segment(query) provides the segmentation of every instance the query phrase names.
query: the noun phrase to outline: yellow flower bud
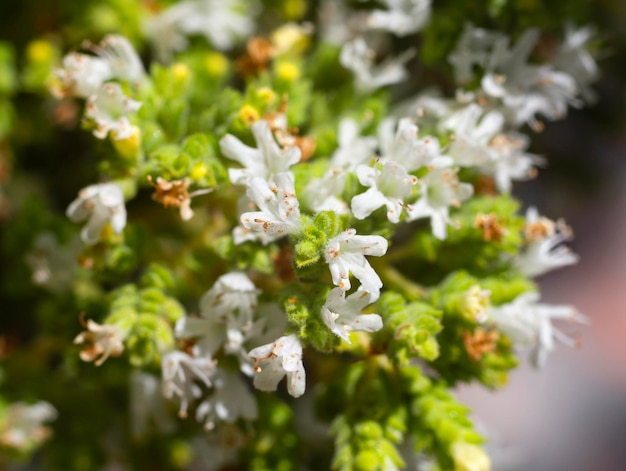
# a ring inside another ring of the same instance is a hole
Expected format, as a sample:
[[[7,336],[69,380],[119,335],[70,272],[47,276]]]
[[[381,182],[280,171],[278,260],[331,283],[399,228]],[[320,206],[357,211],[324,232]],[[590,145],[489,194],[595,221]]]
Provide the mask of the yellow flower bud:
[[[273,31],[271,35],[271,41],[275,48],[278,54],[291,54],[298,55],[303,53],[310,46],[310,38],[311,28],[293,23],[288,23]]]
[[[454,471],[490,471],[491,467],[491,462],[489,457],[481,447],[464,442],[454,442],[450,449],[455,465]]]
[[[487,290],[481,290],[480,286],[474,285],[465,292],[461,308],[462,315],[472,322],[484,322],[487,318],[487,311],[489,304],[490,292]]]
[[[208,171],[208,169],[205,164],[204,164],[200,162],[194,165],[190,173],[190,176],[192,180],[197,181],[202,179],[207,175]]]
[[[139,128],[133,125],[132,128],[132,133],[130,137],[123,139],[116,139],[116,132],[110,132],[110,138],[116,151],[123,157],[130,159],[137,157],[140,150],[141,142],[141,132]]]
[[[242,121],[247,124],[251,124],[260,119],[260,115],[258,110],[254,107],[248,104],[244,104],[239,111],[238,117]]]
[[[29,43],[26,51],[27,57],[30,62],[41,63],[45,63],[49,62],[53,60],[55,55],[55,51],[51,44],[47,41],[43,40],[34,40]]]
[[[175,78],[179,81],[184,81],[190,76],[191,72],[188,66],[182,63],[176,63],[171,66],[171,70]]]
[[[283,4],[282,10],[286,18],[290,20],[297,20],[301,18],[305,15],[307,8],[307,2],[304,0],[286,0]]]
[[[284,61],[277,64],[276,69],[276,74],[278,78],[284,81],[290,82],[296,80],[300,77],[301,72],[299,67],[295,63],[287,61]]]
[[[276,94],[273,90],[268,87],[264,87],[259,89],[256,91],[257,96],[267,105],[270,105],[274,103],[276,99]]]
[[[216,77],[220,77],[226,74],[229,67],[229,63],[227,58],[223,54],[216,52],[211,52],[206,55],[205,62],[205,66],[210,75]]]

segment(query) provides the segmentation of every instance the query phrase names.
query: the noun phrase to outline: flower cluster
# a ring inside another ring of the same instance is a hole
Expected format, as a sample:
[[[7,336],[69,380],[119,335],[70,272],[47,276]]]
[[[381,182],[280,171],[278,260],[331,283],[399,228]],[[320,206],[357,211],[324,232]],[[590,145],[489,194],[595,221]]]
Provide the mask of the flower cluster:
[[[320,10],[304,19],[307,2],[187,0],[143,3],[134,42],[114,34],[50,63],[47,83],[61,107],[71,107],[76,116],[84,103],[82,126],[97,138],[99,183],[86,182],[65,212],[72,223],[86,223],[70,244],[66,219],[60,218],[30,246],[27,258],[35,282],[57,293],[71,293],[84,330],[74,335],[74,357],[106,369],[113,363],[130,378],[132,431],[137,437],[155,432],[175,445],[188,442],[189,430],[179,430],[167,407],[174,401],[180,418],[193,417],[212,438],[198,446],[218,466],[257,469],[303,469],[309,453],[298,436],[313,431],[309,419],[335,436],[334,469],[400,469],[416,459],[404,444],[413,444],[440,469],[488,471],[491,465],[465,409],[446,391],[459,383],[475,381],[493,388],[503,385],[520,349],[530,349],[533,363],[542,367],[558,341],[573,346],[577,342],[560,330],[555,321],[588,322],[574,307],[542,304],[533,278],[579,260],[565,245],[573,235],[563,221],[552,222],[530,207],[523,217],[511,192],[516,182],[533,178],[548,159],[531,152],[532,133],[590,100],[597,67],[587,47],[592,30],[568,27],[561,43],[544,51],[540,30],[530,29],[513,40],[506,34],[460,23],[437,74],[454,74],[444,81],[456,89],[452,96],[420,82],[422,51],[440,32],[430,0],[386,0],[378,2],[319,2]],[[41,423],[54,417],[50,411],[4,433],[16,448],[37,437]],[[69,361],[62,367],[76,375],[79,368]],[[183,462],[191,448],[173,454]],[[263,394],[285,388],[287,394]],[[145,67],[142,58],[156,59]]]

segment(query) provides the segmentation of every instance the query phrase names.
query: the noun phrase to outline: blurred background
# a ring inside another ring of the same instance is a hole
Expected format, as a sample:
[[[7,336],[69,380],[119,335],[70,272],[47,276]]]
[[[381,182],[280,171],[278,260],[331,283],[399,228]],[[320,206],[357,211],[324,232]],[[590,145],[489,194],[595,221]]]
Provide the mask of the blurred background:
[[[492,439],[492,452],[495,471],[618,471],[626,469],[626,130],[624,119],[624,30],[626,26],[626,5],[614,3],[616,17],[606,22],[612,27],[599,33],[616,41],[606,44],[606,56],[599,62],[604,75],[595,87],[598,97],[597,104],[585,110],[571,110],[566,120],[549,124],[534,144],[535,152],[548,156],[548,164],[533,181],[518,184],[514,193],[527,205],[534,205],[550,218],[563,217],[574,230],[575,238],[570,245],[581,258],[577,265],[552,272],[539,279],[543,302],[555,304],[571,304],[591,319],[590,327],[561,326],[565,332],[580,340],[580,348],[570,349],[562,345],[550,356],[545,370],[536,371],[525,363],[510,375],[509,384],[501,391],[491,392],[479,387],[462,387],[458,395],[475,409],[475,418]]]

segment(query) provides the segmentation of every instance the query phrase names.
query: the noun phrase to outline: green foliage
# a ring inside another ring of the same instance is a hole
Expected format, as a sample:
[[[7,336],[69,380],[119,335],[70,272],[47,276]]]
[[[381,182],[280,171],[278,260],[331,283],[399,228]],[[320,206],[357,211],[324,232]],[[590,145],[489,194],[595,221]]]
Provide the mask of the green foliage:
[[[425,452],[436,458],[441,469],[454,469],[460,471],[466,469],[476,469],[485,470],[490,468],[479,467],[475,468],[470,467],[464,468],[455,462],[450,449],[456,444],[460,443],[478,445],[482,443],[483,439],[475,430],[469,417],[470,409],[460,403],[448,392],[446,384],[429,379],[422,373],[420,369],[412,366],[408,366],[398,370],[403,389],[410,398],[409,419],[410,429],[416,433],[414,437],[417,450]]]
[[[489,303],[499,304],[511,302],[521,293],[534,288],[528,280],[514,277],[494,277],[479,279],[471,276],[465,272],[457,272],[451,274],[441,285],[432,291],[431,302],[443,311],[443,330],[439,337],[441,348],[439,357],[434,361],[433,366],[443,378],[451,384],[476,380],[491,388],[503,387],[507,380],[509,371],[516,367],[518,362],[510,342],[505,336],[499,335],[495,339],[487,340],[487,345],[493,344],[476,358],[471,355],[473,350],[471,340],[475,336],[489,331],[491,327],[488,322],[483,325]]]
[[[298,337],[305,343],[309,344],[319,351],[328,353],[332,352],[339,343],[339,338],[334,335],[325,325],[320,316],[320,312],[329,290],[326,287],[309,289],[293,284],[286,286],[281,295],[280,303],[286,314],[290,324],[297,328]]]
[[[258,419],[254,439],[250,447],[244,450],[251,471],[267,471],[271,470],[284,471],[294,471],[298,469],[298,457],[301,445],[297,434],[295,430],[294,415],[293,411],[288,405],[271,398],[263,398],[260,409],[261,413]]]
[[[316,215],[312,222],[305,225],[299,240],[295,246],[294,253],[294,265],[297,271],[298,276],[305,278],[309,278],[317,275],[321,268],[321,265],[325,262],[324,253],[328,241],[340,233],[344,226],[340,216],[336,213],[331,211],[322,211]]]
[[[175,299],[165,295],[161,288],[153,287],[139,289],[134,285],[126,285],[109,294],[110,306],[109,314],[103,323],[115,326],[124,333],[124,341],[131,365],[137,367],[158,365],[162,354],[172,348],[174,344],[172,326],[177,320],[185,315],[185,310]]]
[[[434,237],[430,231],[424,230],[417,231],[412,242],[412,252],[417,260],[409,265],[403,263],[402,270],[428,275],[425,284],[433,284],[438,282],[448,273],[458,270],[465,270],[476,276],[482,276],[504,273],[509,269],[509,259],[519,252],[523,243],[522,234],[524,219],[517,215],[519,203],[508,195],[490,196],[477,196],[468,201],[452,214],[452,218],[458,227],[448,229],[448,239],[441,241]],[[493,216],[500,231],[498,236],[487,238],[486,233],[476,222],[482,216]]]
[[[442,330],[440,319],[442,313],[429,304],[422,302],[408,302],[398,293],[388,291],[382,295],[377,305],[378,311],[383,318],[385,327],[374,336],[374,349],[381,351],[385,351],[400,365],[408,365],[411,359],[416,357],[431,361],[437,358],[439,354],[439,345],[435,336]]]

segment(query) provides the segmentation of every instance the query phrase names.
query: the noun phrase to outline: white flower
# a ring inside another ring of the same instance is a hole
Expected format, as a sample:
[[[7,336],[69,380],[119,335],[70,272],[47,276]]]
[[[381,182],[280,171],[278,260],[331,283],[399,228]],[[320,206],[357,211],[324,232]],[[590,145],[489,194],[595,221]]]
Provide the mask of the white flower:
[[[340,61],[342,65],[353,72],[355,77],[355,86],[357,90],[363,93],[368,93],[384,86],[394,84],[404,80],[409,76],[404,67],[405,63],[412,58],[414,54],[412,50],[408,51],[397,58],[390,59],[380,64],[375,66],[373,60],[375,54],[373,50],[369,49],[363,37],[359,37],[343,45],[340,55]]]
[[[255,398],[251,393],[247,384],[243,382],[240,376],[236,373],[230,370],[218,369],[213,378],[213,394],[208,398],[199,403],[196,412],[196,420],[205,423],[205,427],[209,430],[214,429],[216,419],[228,423],[233,423],[240,417],[247,420],[255,420],[258,416],[258,408]]]
[[[253,374],[243,344],[252,337],[260,333],[265,323],[265,319],[254,322],[254,314],[257,308],[259,291],[244,273],[232,272],[221,276],[215,283],[212,288],[205,293],[200,301],[201,317],[193,317],[185,316],[176,323],[175,331],[177,338],[200,338],[196,346],[201,354],[212,357],[223,346],[225,354],[238,355],[242,371],[249,375]]]
[[[91,49],[108,64],[113,78],[139,84],[144,81],[146,77],[145,71],[143,65],[139,56],[130,42],[125,37],[118,35],[108,35],[96,46],[92,44]]]
[[[497,189],[501,192],[506,193],[510,193],[512,186],[512,180],[525,180],[533,177],[536,172],[535,166],[543,163],[543,159],[536,155],[524,152],[528,146],[529,140],[528,136],[518,133],[509,132],[511,133],[501,134],[494,137],[489,144],[490,160],[482,166],[482,170],[495,179]]]
[[[521,346],[532,347],[532,362],[537,367],[544,367],[548,355],[555,347],[555,339],[570,346],[575,346],[577,342],[556,329],[552,324],[552,320],[558,319],[581,323],[588,323],[587,318],[572,307],[555,305],[539,304],[539,294],[534,292],[528,292],[520,295],[511,303],[495,307],[491,307],[489,313],[489,319],[497,324],[495,325],[515,343]]]
[[[445,167],[451,165],[452,159],[441,154],[438,138],[427,136],[422,139],[418,139],[418,127],[407,118],[400,119],[395,134],[394,131],[396,120],[392,118],[387,118],[378,126],[378,138],[382,155],[381,160],[391,160],[403,166],[409,173],[424,167]]]
[[[257,389],[264,391],[275,391],[278,384],[286,374],[287,378],[287,388],[290,395],[294,397],[300,397],[305,391],[305,371],[302,362],[302,346],[295,335],[282,336],[274,342],[256,348],[249,352],[249,356],[254,360],[256,374],[254,380],[254,384]]]
[[[364,307],[376,301],[377,297],[366,291],[362,290],[358,290],[350,295],[346,299],[345,291],[340,288],[333,288],[330,292],[324,304],[321,309],[321,315],[322,319],[328,328],[335,334],[350,344],[348,332],[353,331],[375,332],[381,329],[383,325],[382,318],[377,314],[360,314]]]
[[[155,16],[147,19],[144,25],[144,29],[147,37],[151,43],[155,53],[156,58],[163,63],[168,63],[172,58],[173,53],[184,50],[188,44],[186,36],[181,30],[180,24],[188,14],[189,9],[189,2],[179,2],[166,10]]]
[[[527,30],[512,49],[508,49],[508,37],[496,41],[492,55],[487,65],[488,72],[482,78],[481,85],[484,92],[489,96],[501,99],[510,116],[513,123],[517,125],[525,123],[533,124],[535,120],[535,115],[540,114],[551,120],[562,118],[566,113],[568,104],[576,104],[577,85],[573,78],[564,72],[555,71],[551,66],[530,64],[526,62],[529,55],[538,40],[539,34],[537,30]]]
[[[382,0],[388,10],[374,10],[368,18],[368,24],[370,28],[386,30],[398,36],[405,36],[419,31],[427,22],[430,16],[431,4],[431,0]]]
[[[470,81],[474,76],[474,67],[477,65],[481,67],[485,67],[491,55],[491,50],[497,40],[501,41],[506,38],[503,34],[474,27],[471,23],[466,23],[462,34],[454,50],[448,57],[448,61],[453,67],[457,83],[464,83]]]
[[[365,192],[353,197],[351,204],[353,214],[358,219],[364,219],[377,209],[383,206],[387,206],[387,219],[393,223],[398,223],[404,204],[404,198],[411,195],[413,188],[418,182],[417,177],[408,174],[405,168],[392,161],[386,161],[373,167],[362,165],[357,168],[357,175],[361,185],[371,187]]]
[[[88,329],[77,335],[73,342],[76,344],[86,343],[87,345],[81,350],[80,355],[81,360],[88,362],[93,361],[96,366],[100,366],[110,356],[117,356],[121,355],[124,349],[124,345],[123,341],[126,333],[121,329],[115,325],[101,325],[89,319],[84,325]]]
[[[351,286],[349,277],[350,273],[359,280],[363,289],[377,296],[382,286],[382,282],[365,257],[366,255],[381,256],[386,253],[388,244],[386,239],[377,235],[363,236],[356,235],[356,230],[349,229],[330,240],[325,250],[325,259],[328,264],[334,284],[346,292]]]
[[[580,258],[566,247],[559,244],[571,238],[571,232],[568,228],[556,225],[551,221],[539,216],[536,208],[530,207],[526,215],[526,230],[528,246],[515,262],[515,266],[520,272],[529,277],[536,277],[555,269],[577,263]]]
[[[224,318],[230,314],[236,312],[247,320],[251,319],[258,303],[257,299],[260,292],[246,274],[241,272],[232,272],[220,276],[211,289],[204,294],[200,302],[200,309],[203,314]]]
[[[116,140],[129,138],[133,133],[133,129],[127,116],[135,112],[141,107],[141,103],[133,100],[125,96],[120,85],[116,83],[106,83],[101,86],[94,95],[90,96],[87,102],[86,109],[86,115],[95,122],[96,128],[93,132],[94,136],[100,139],[104,139],[111,131]]]
[[[595,94],[589,85],[598,78],[599,70],[594,58],[586,48],[588,43],[593,35],[593,31],[588,27],[583,27],[576,30],[572,24],[568,24],[566,28],[565,38],[563,42],[559,47],[553,61],[556,68],[568,74],[573,77],[577,84],[581,95],[584,100],[591,103],[595,98]]]
[[[483,108],[475,103],[471,103],[463,109],[452,114],[442,123],[443,127],[454,132],[448,152],[458,166],[476,166],[487,174],[494,177],[499,192],[507,193],[511,192],[511,181],[531,178],[534,174],[536,165],[542,163],[542,159],[538,156],[523,152],[528,147],[529,139],[524,135],[512,132],[503,133],[505,118],[500,112],[494,110],[484,113]]]
[[[145,81],[145,71],[138,55],[128,40],[122,36],[116,35],[109,35],[98,45],[87,45],[98,57],[77,53],[68,53],[63,60],[63,68],[53,71],[61,83],[61,88],[54,91],[59,96],[72,96],[84,98],[88,98],[98,93],[101,85],[110,80],[115,79],[138,83]]]
[[[145,436],[151,421],[159,431],[166,433],[172,432],[176,427],[166,409],[166,402],[160,390],[160,378],[154,375],[138,370],[133,370],[130,377],[130,391],[129,395],[130,411],[132,419],[130,424],[133,437],[138,438]]]
[[[126,210],[124,204],[124,197],[121,188],[113,183],[103,183],[89,186],[80,191],[78,198],[71,203],[67,209],[66,214],[73,222],[81,222],[88,219],[88,222],[81,232],[81,237],[84,242],[91,245],[96,244],[100,239],[100,235],[105,226],[110,223],[115,233],[121,233],[126,224]]]
[[[187,0],[175,4],[162,12],[157,16],[148,20],[146,27],[146,31],[155,48],[160,61],[168,61],[171,57],[172,53],[183,50],[188,44],[185,36],[192,35],[203,35],[217,50],[226,50],[232,48],[239,39],[251,36],[255,25],[254,18],[257,8],[257,1],[229,0]]]
[[[71,96],[87,98],[95,94],[104,82],[114,77],[109,63],[105,60],[100,58],[78,53],[69,53],[63,59],[63,68],[54,70],[54,73],[61,83],[61,89],[54,92],[61,97],[66,96]]]
[[[345,3],[334,0],[321,0],[317,7],[317,13],[318,17],[317,26],[321,42],[330,43],[334,45],[341,46],[353,37],[364,28],[365,19],[360,15],[355,14],[354,10],[349,9]]]
[[[55,408],[49,403],[45,401],[40,401],[34,404],[30,405],[23,402],[16,402],[7,407],[4,419],[0,427],[0,446],[14,449],[25,453],[29,453],[49,437],[51,432],[49,428],[42,424],[56,419],[58,414]]]
[[[266,243],[280,238],[286,235],[297,233],[301,228],[299,204],[295,194],[294,179],[292,172],[285,172],[274,175],[276,183],[270,184],[262,178],[254,177],[248,181],[247,195],[258,207],[261,211],[247,212],[241,215],[240,219],[243,227],[255,233],[260,233],[264,235],[262,241]]]
[[[187,412],[190,402],[199,398],[202,394],[202,390],[196,381],[199,381],[207,387],[212,387],[212,377],[215,371],[216,366],[216,362],[207,357],[200,356],[200,357],[193,356],[181,351],[172,351],[163,356],[162,361],[163,389],[163,394],[167,399],[171,399],[176,395],[180,400],[179,416],[183,418],[187,417]]]
[[[461,202],[469,198],[473,192],[473,188],[471,184],[459,182],[455,169],[433,169],[420,182],[422,195],[418,201],[406,209],[410,221],[422,218],[430,217],[433,235],[443,241],[447,236],[447,225],[452,224],[449,214],[449,206],[460,206]]]
[[[311,179],[303,193],[303,197],[306,205],[315,213],[323,211],[333,211],[339,214],[349,214],[349,208],[345,201],[340,198],[344,190],[347,177],[347,172],[341,168],[331,168],[326,172],[322,178]]]
[[[73,236],[71,240],[65,245],[61,245],[55,235],[52,232],[46,231],[37,236],[34,241],[31,251],[27,254],[25,258],[32,272],[31,278],[34,284],[44,287],[54,293],[67,292],[73,285],[76,266],[76,258],[82,249],[82,245],[78,236]]]
[[[485,114],[483,108],[474,102],[464,108],[453,113],[443,121],[442,126],[454,133],[447,153],[454,159],[455,164],[462,166],[475,166],[482,165],[488,162],[490,158],[490,152],[489,145],[494,136],[502,131],[505,119],[499,111],[491,111]]]
[[[331,158],[330,163],[331,168],[340,168],[347,171],[354,171],[358,165],[366,163],[374,156],[377,145],[376,139],[371,136],[360,137],[360,128],[357,122],[350,118],[343,118],[339,125],[338,134],[338,147],[334,152]]]
[[[220,147],[223,154],[227,157],[240,163],[245,168],[239,169],[229,169],[229,178],[233,184],[245,184],[249,178],[256,177],[272,181],[277,174],[286,171],[293,165],[300,161],[301,153],[298,147],[289,147],[285,149],[281,149],[276,142],[273,135],[268,122],[264,120],[259,120],[252,125],[251,129],[257,145],[256,150],[246,145],[233,135],[228,134],[220,140]]]

